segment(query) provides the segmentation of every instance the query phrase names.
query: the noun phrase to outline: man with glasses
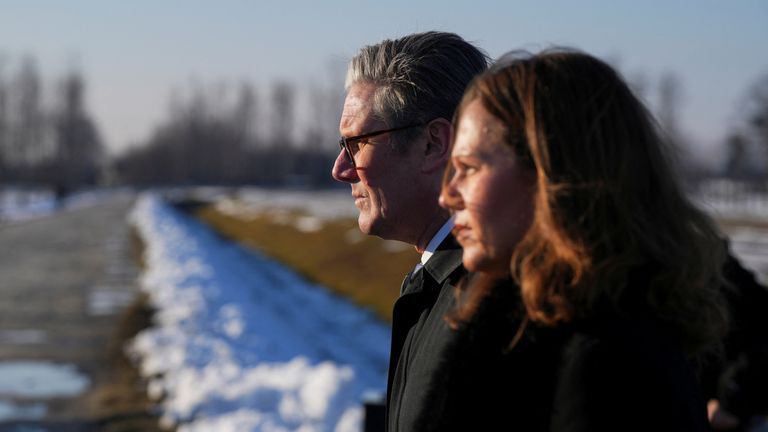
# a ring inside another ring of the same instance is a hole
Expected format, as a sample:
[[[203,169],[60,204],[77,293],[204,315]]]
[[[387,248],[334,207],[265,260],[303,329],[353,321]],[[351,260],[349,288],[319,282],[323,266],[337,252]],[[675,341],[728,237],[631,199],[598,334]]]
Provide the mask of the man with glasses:
[[[466,273],[461,264],[462,251],[450,234],[452,223],[447,212],[438,206],[442,175],[449,157],[452,130],[450,121],[466,87],[474,76],[487,68],[487,57],[478,49],[453,33],[425,32],[364,47],[350,62],[346,82],[347,94],[340,122],[340,151],[331,173],[336,180],[348,183],[359,212],[358,225],[363,233],[411,244],[422,254],[421,261],[406,278],[393,311],[392,341],[388,382],[386,423],[389,431],[420,431],[427,412],[432,412],[439,403],[432,395],[440,379],[433,374],[445,350],[455,336],[443,319],[453,305],[453,285]]]
[[[483,345],[458,345],[459,333],[448,328],[443,319],[453,306],[453,285],[467,273],[461,265],[461,250],[449,233],[452,227],[450,218],[437,204],[443,170],[447,163],[451,133],[450,119],[472,77],[486,69],[487,57],[480,51],[453,33],[427,32],[364,47],[350,62],[346,82],[347,93],[340,124],[340,151],[331,173],[336,180],[349,183],[359,213],[358,224],[363,233],[413,244],[422,255],[421,261],[406,279],[394,308],[387,402],[387,426],[390,431],[430,431],[431,416],[444,416],[445,381],[467,379],[444,364],[457,349],[471,352],[472,359],[486,370],[487,382],[466,384],[463,388],[472,390],[463,401],[474,400],[477,407],[492,400],[487,387],[495,372],[511,366],[494,363],[499,359],[482,351]],[[733,329],[724,340],[724,358],[705,365],[701,382],[708,396],[720,398],[726,409],[739,417],[721,411],[712,418],[715,430],[734,430],[749,423],[750,417],[759,414],[762,420],[768,405],[764,383],[768,382],[768,344],[764,333],[768,291],[730,255],[723,272],[731,287],[724,290],[731,313]],[[522,395],[520,400],[509,402],[514,389],[509,389],[507,399],[497,401],[497,411],[519,405],[531,410],[534,395]],[[538,365],[514,363],[513,368],[532,371]],[[465,406],[463,416],[482,415]]]

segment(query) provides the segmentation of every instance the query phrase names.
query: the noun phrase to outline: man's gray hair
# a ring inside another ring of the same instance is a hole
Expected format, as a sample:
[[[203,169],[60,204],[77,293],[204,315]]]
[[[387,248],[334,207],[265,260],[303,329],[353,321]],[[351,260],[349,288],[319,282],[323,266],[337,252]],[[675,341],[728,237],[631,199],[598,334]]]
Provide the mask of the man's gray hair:
[[[453,114],[461,99],[464,91],[473,78],[487,68],[488,58],[486,54],[454,33],[432,31],[413,34],[394,40],[385,40],[377,44],[363,47],[350,62],[345,83],[346,90],[356,83],[371,83],[377,86],[373,102],[373,114],[389,127],[395,127],[425,123],[437,118],[452,119]],[[413,133],[410,129],[402,132],[401,138],[405,141],[413,138]]]

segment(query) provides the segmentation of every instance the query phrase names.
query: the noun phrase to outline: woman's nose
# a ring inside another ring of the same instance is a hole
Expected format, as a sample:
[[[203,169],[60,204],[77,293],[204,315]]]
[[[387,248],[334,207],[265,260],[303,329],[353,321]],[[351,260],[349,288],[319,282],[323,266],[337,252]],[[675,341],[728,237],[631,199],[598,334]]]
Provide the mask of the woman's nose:
[[[443,185],[443,187],[439,199],[439,205],[443,208],[449,210],[459,210],[463,209],[464,205],[461,195],[455,187],[453,180]]]

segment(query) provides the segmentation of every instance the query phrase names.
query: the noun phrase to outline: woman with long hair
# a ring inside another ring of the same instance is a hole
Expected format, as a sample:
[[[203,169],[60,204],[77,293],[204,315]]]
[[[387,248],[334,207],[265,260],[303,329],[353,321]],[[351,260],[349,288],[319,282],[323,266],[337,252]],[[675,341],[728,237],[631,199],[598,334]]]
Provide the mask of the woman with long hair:
[[[463,264],[475,276],[459,290],[457,310],[447,318],[457,327],[491,314],[504,315],[498,305],[508,309],[512,318],[493,322],[484,332],[505,322],[516,327],[504,340],[507,364],[527,367],[531,370],[511,372],[510,391],[535,394],[508,424],[523,424],[527,430],[583,431],[608,430],[707,430],[706,408],[696,383],[694,357],[719,342],[727,326],[720,294],[724,247],[712,222],[686,198],[673,169],[665,144],[650,114],[617,73],[607,64],[589,55],[569,50],[551,50],[535,55],[512,53],[470,84],[455,115],[455,140],[440,202],[455,214],[454,234],[464,249]]]

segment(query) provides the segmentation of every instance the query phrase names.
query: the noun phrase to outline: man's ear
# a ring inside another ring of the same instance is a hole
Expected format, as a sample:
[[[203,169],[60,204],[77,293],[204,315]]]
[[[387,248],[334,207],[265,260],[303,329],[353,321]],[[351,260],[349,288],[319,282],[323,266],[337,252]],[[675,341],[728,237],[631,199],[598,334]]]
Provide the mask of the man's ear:
[[[429,173],[444,169],[449,159],[452,136],[452,127],[451,122],[443,118],[438,118],[431,121],[426,127],[427,137],[427,142],[424,151],[424,162],[422,166],[422,172]]]

